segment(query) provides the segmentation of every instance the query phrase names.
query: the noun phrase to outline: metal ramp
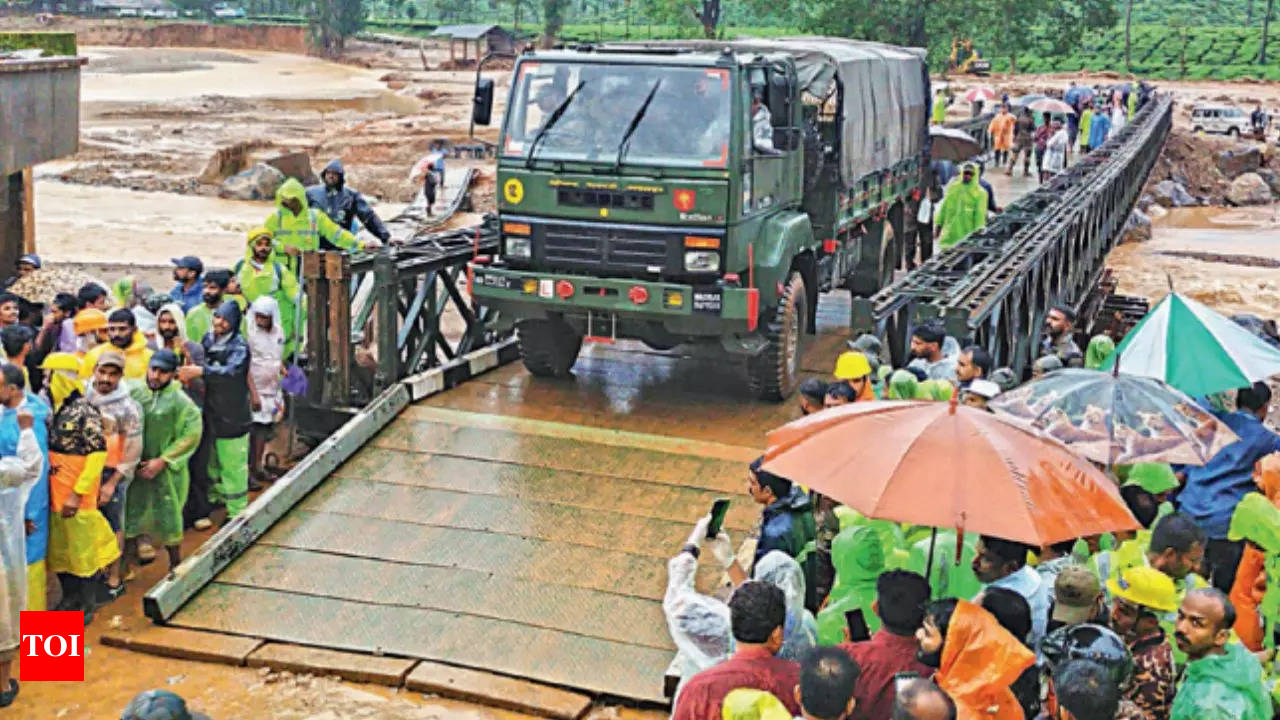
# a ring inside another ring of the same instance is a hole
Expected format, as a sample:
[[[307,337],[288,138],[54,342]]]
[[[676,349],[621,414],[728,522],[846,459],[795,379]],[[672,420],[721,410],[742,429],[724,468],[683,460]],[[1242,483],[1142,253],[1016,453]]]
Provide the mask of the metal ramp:
[[[726,526],[740,540],[758,513],[744,494],[744,465],[758,454],[765,431],[793,415],[793,407],[754,404],[737,398],[738,379],[707,383],[708,362],[595,346],[579,362],[576,382],[538,382],[512,364],[405,409],[167,621],[174,626],[379,655],[415,658],[475,668],[631,701],[663,702],[663,675],[674,653],[661,608],[668,559],[679,550],[692,524],[717,496],[735,499]],[[698,587],[711,588],[719,576],[705,571]]]

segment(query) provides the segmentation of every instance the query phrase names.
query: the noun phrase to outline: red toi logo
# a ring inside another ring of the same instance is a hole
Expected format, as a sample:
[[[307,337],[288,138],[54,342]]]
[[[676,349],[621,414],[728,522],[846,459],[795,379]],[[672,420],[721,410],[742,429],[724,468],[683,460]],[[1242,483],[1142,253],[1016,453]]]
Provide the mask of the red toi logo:
[[[40,681],[84,681],[84,617],[82,612],[24,611],[20,615],[20,678],[21,682]]]

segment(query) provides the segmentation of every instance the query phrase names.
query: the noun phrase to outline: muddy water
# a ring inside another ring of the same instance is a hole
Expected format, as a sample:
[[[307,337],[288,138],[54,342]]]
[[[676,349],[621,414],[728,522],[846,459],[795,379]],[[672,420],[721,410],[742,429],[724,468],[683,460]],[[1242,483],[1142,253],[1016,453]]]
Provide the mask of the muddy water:
[[[1154,303],[1168,293],[1170,285],[1223,313],[1251,313],[1274,318],[1280,305],[1280,272],[1272,263],[1280,263],[1280,206],[1257,208],[1179,208],[1155,221],[1151,242],[1121,245],[1111,253],[1107,263],[1120,273],[1119,293],[1147,296]]]
[[[91,115],[96,103],[130,103],[163,102],[215,95],[256,100],[273,110],[331,112],[350,110],[368,113],[414,114],[422,111],[421,102],[391,93],[378,79],[382,73],[304,56],[249,50],[231,52],[215,50],[158,48],[113,48],[89,47],[82,52],[91,59],[82,76],[82,101]]]

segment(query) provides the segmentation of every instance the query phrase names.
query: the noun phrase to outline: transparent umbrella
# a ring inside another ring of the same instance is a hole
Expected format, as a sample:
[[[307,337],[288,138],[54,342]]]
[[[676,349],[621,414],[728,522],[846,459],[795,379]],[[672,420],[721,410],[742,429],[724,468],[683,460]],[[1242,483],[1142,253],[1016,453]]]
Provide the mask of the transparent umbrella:
[[[1023,421],[1059,440],[1084,457],[1109,465],[1143,462],[1160,462],[1203,465],[1220,450],[1238,439],[1228,427],[1185,394],[1155,379],[1086,369],[1062,369],[1000,395],[990,403],[990,408],[998,415]]]

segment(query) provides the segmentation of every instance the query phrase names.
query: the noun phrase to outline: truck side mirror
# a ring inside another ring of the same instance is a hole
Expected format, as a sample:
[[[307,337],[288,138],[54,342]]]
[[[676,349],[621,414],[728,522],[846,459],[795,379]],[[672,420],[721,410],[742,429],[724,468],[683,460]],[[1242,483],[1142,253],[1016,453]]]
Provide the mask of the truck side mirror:
[[[490,78],[481,78],[476,81],[473,103],[472,121],[477,125],[486,126],[490,125],[493,106],[494,94],[494,80]]]

